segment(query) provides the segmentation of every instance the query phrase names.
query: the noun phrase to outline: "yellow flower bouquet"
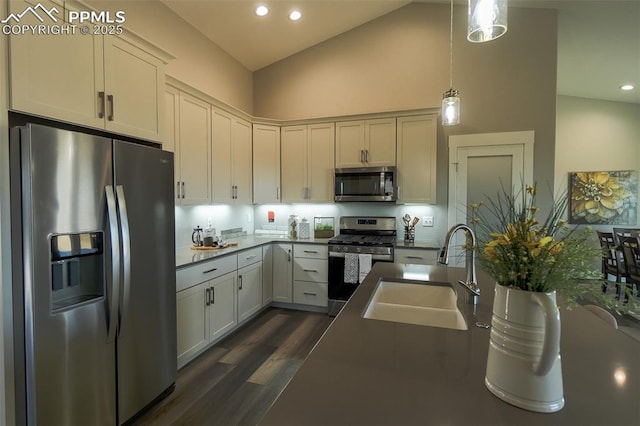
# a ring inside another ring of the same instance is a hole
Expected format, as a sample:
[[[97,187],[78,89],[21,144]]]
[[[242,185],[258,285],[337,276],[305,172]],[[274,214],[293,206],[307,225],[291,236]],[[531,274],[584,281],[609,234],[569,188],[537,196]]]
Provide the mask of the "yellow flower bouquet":
[[[610,305],[602,295],[603,276],[598,267],[601,254],[600,249],[589,242],[591,229],[587,227],[581,230],[568,227],[562,218],[567,208],[568,198],[564,196],[554,201],[548,214],[542,222],[537,219],[539,209],[536,205],[537,186],[523,185],[520,191],[514,191],[514,195],[509,194],[504,188],[497,194],[496,198],[471,204],[471,221],[478,238],[477,256],[480,265],[501,285],[528,291],[548,293],[556,290],[567,305],[573,304],[581,296],[590,296]]]

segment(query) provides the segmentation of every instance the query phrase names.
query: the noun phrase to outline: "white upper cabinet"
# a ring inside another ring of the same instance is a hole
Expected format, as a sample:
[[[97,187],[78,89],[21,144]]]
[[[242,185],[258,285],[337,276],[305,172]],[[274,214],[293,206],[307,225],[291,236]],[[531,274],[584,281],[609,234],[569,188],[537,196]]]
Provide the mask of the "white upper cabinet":
[[[282,202],[332,202],[333,196],[334,155],[335,128],[333,123],[282,127],[281,131],[282,169]]]
[[[104,103],[98,97],[98,92],[104,92],[104,76],[103,35],[34,35],[26,33],[9,36],[10,50],[10,73],[11,95],[10,101],[12,109],[98,128],[104,127],[105,118],[103,112]],[[35,6],[36,2],[10,1],[8,10],[13,13],[19,13],[29,6]],[[20,24],[38,25],[42,23],[32,14],[27,14],[21,19]],[[54,7],[61,11],[61,6],[45,0],[40,2],[48,10]]]
[[[392,166],[396,165],[396,117],[387,118],[341,122],[336,123],[336,168],[357,167],[373,167]]]
[[[175,177],[177,186],[176,191],[179,203],[183,205],[190,205],[209,204],[211,199],[211,106],[207,102],[186,93],[180,91],[179,100],[178,140],[177,144],[179,152],[179,170]]]
[[[169,57],[165,52],[154,49],[146,42],[144,50],[137,46],[140,39],[130,34],[125,34],[121,37],[114,35],[53,34],[49,35],[27,33],[10,36],[10,84],[11,88],[10,107],[14,110],[145,139],[161,142],[163,137],[165,64]],[[9,1],[10,13],[21,13],[28,7],[40,3],[48,10],[55,6],[59,12],[58,19],[63,19],[63,11],[83,6],[74,2],[65,2],[64,8],[59,2],[39,1]],[[32,14],[25,14],[19,24],[43,24]]]
[[[280,184],[280,129],[278,126],[253,124],[253,200],[255,204],[281,203]]]
[[[124,39],[113,36],[105,36],[104,41],[105,84],[104,89],[106,99],[105,104],[105,129],[111,131],[151,140],[162,141],[164,110],[164,94],[165,77],[164,64],[158,59]]]
[[[399,202],[408,203],[436,203],[436,175],[437,153],[437,115],[433,114],[411,116],[397,118],[397,162],[398,174]]]
[[[213,107],[212,112],[212,171],[212,202],[217,203],[224,203],[231,204],[235,203],[250,204],[252,200],[252,145],[251,124],[248,122],[219,109]]]

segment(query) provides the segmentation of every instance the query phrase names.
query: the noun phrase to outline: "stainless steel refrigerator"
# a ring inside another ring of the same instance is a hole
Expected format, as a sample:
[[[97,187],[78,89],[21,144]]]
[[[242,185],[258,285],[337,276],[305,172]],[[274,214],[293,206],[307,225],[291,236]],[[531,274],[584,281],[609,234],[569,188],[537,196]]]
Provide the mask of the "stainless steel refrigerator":
[[[14,332],[16,339],[16,383],[18,414],[27,424],[76,425],[102,424],[115,425],[124,423],[150,403],[173,389],[177,370],[173,177],[173,155],[153,147],[34,124],[12,128],[10,141]]]

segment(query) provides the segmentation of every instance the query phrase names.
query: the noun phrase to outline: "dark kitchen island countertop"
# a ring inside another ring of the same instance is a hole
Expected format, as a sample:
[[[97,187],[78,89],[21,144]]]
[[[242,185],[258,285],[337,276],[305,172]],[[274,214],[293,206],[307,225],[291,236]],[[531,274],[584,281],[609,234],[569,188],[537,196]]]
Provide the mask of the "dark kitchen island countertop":
[[[562,330],[561,345],[565,407],[557,413],[545,414],[530,412],[510,405],[491,394],[485,386],[484,381],[490,330],[474,326],[476,322],[490,323],[494,286],[490,278],[479,272],[479,279],[482,293],[477,307],[463,302],[465,290],[458,284],[459,305],[470,329],[463,331],[367,319],[361,317],[379,278],[404,278],[454,282],[464,278],[464,268],[395,264],[378,262],[329,328],[296,374],[262,420],[263,425],[403,425],[415,424],[470,425],[640,425],[640,343],[614,329],[581,306],[561,311]]]

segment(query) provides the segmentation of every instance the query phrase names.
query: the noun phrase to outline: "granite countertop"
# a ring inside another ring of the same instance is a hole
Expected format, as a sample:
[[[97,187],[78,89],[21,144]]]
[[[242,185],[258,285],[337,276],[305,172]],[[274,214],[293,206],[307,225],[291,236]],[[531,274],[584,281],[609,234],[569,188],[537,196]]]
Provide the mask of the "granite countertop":
[[[439,250],[443,247],[435,240],[417,240],[410,242],[405,241],[401,238],[398,238],[394,245],[397,248],[407,248],[418,249],[435,250]]]
[[[474,306],[463,301],[465,290],[456,283],[460,306],[470,329],[462,331],[360,318],[379,278],[403,278],[456,282],[465,276],[464,269],[454,267],[376,263],[370,273],[332,324],[261,422],[266,425],[317,425],[364,424],[397,425],[402,424],[505,425],[640,425],[640,412],[637,405],[640,394],[640,343],[614,329],[581,306],[561,311],[562,332],[561,343],[565,407],[557,413],[545,414],[530,412],[510,405],[494,396],[486,388],[484,382],[490,330],[474,326],[477,322],[490,323],[493,298],[493,283],[485,274],[478,274],[482,294],[478,305]]]
[[[200,250],[192,250],[189,246],[176,248],[176,265],[177,269],[192,265],[192,264],[241,251],[272,243],[320,244],[327,244],[330,238],[314,239],[315,238],[293,240],[287,237],[277,235],[259,234],[254,234],[236,238],[232,238],[227,242],[237,242],[238,246],[230,246],[224,249],[208,251]],[[439,249],[435,240],[416,241],[409,243],[399,239],[395,243],[396,248],[435,249]]]
[[[218,257],[276,242],[277,243],[314,244],[327,244],[329,238],[319,239],[310,238],[302,240],[300,239],[294,240],[276,235],[261,234],[257,235],[249,235],[235,238],[231,238],[227,241],[237,243],[237,246],[230,246],[224,249],[207,251],[203,250],[192,250],[190,246],[184,247],[180,247],[176,249],[176,265],[177,269],[188,266],[202,261],[206,261]]]

